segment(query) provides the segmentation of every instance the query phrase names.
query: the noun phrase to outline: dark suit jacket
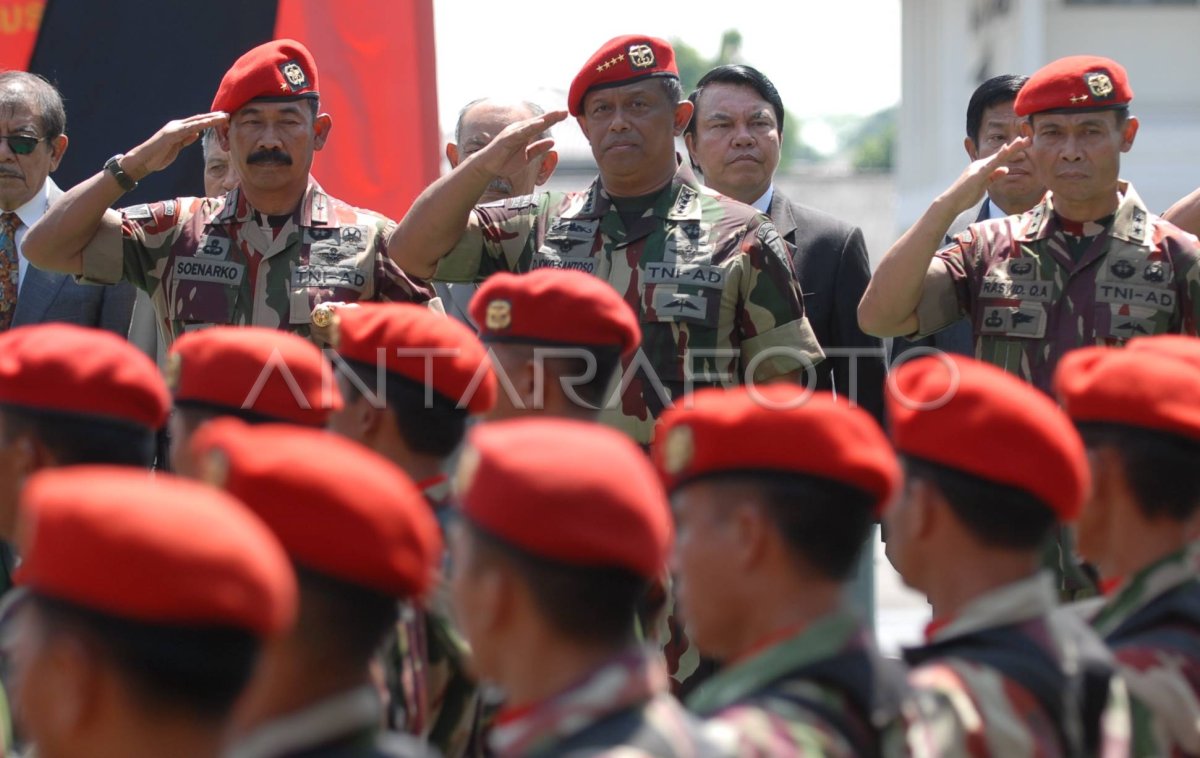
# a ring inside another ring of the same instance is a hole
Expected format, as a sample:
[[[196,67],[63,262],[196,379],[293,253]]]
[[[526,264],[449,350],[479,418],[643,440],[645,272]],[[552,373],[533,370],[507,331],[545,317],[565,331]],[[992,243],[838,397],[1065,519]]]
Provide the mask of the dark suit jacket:
[[[31,264],[27,267],[18,295],[17,309],[13,317],[13,326],[18,326],[51,322],[66,322],[83,326],[107,329],[127,339],[136,291],[128,282],[110,286],[78,285],[70,275],[42,271]],[[53,203],[62,195],[62,191],[49,179],[49,202]]]
[[[817,368],[819,389],[832,389],[849,398],[856,385],[853,400],[880,420],[883,412],[883,389],[886,373],[882,340],[862,333],[857,320],[857,307],[870,279],[870,265],[861,230],[821,211],[794,203],[776,188],[767,212],[776,228],[793,249],[793,264],[803,292],[807,317],[827,357]],[[855,360],[851,356],[830,354],[838,348],[870,350]],[[852,361],[856,368],[856,381],[851,383]]]

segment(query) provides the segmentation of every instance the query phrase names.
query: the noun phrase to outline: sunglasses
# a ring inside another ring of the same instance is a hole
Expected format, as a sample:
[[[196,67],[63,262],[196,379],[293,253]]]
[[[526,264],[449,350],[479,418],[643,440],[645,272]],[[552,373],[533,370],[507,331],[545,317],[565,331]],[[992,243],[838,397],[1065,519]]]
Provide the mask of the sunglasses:
[[[47,138],[44,137],[35,137],[23,135],[0,135],[0,140],[7,140],[10,149],[14,154],[23,156],[31,154],[39,143]]]

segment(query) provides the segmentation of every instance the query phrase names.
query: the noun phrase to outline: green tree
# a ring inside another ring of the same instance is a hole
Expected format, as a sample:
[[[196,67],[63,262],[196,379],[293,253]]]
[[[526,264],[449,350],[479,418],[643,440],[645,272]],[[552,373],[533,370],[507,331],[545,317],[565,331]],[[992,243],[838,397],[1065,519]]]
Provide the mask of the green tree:
[[[866,117],[847,137],[844,143],[845,150],[851,157],[851,162],[857,170],[890,171],[894,166],[894,156],[897,126],[897,108],[893,106]]]

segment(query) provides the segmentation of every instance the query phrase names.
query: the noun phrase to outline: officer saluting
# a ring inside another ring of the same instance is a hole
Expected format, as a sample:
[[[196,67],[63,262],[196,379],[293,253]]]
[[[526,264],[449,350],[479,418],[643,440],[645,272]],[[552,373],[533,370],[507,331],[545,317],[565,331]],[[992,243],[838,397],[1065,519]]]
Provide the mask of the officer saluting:
[[[105,284],[127,280],[150,294],[167,345],[186,331],[206,325],[255,325],[283,329],[310,338],[313,309],[321,303],[364,300],[429,301],[430,290],[408,278],[383,252],[395,223],[376,213],[357,209],[327,194],[309,174],[315,152],[324,146],[333,124],[329,115],[319,111],[318,70],[309,50],[294,40],[276,40],[250,50],[224,76],[209,113],[171,122],[146,142],[110,160],[101,172],[73,188],[31,229],[24,243],[26,255],[35,265]],[[180,198],[113,211],[106,209],[147,175],[172,164],[179,152],[213,126],[223,147],[228,149],[241,183],[222,198]]]

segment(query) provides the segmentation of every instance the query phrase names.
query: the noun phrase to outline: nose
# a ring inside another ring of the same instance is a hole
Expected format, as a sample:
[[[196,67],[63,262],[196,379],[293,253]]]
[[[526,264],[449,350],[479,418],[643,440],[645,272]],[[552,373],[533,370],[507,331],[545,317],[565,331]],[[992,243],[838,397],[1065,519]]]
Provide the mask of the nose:
[[[739,147],[748,147],[752,146],[757,142],[755,137],[744,122],[739,122],[734,126],[733,137],[733,145]]]
[[[231,165],[221,182],[221,187],[223,191],[227,192],[236,187],[239,183],[239,178],[235,169]]]
[[[272,123],[268,122],[263,127],[258,137],[256,149],[271,148],[277,148],[282,146],[281,134],[277,127]]]
[[[0,139],[0,161],[7,162],[15,162],[17,157],[11,148],[8,139]]]
[[[1076,135],[1070,133],[1065,136],[1061,153],[1061,157],[1066,161],[1073,162],[1081,160],[1082,156],[1080,148],[1080,142]]]
[[[624,108],[618,106],[613,109],[613,116],[609,124],[610,131],[619,132],[629,131],[630,126]]]

